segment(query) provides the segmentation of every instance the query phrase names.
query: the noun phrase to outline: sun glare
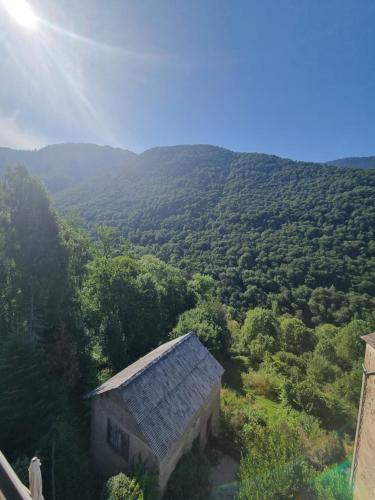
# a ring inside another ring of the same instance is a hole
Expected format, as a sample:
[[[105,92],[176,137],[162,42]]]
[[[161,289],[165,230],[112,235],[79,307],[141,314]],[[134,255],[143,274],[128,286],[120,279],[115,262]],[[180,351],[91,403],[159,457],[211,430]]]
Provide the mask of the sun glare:
[[[2,0],[4,7],[10,15],[16,22],[22,26],[31,30],[37,29],[38,19],[29,4],[26,0]]]

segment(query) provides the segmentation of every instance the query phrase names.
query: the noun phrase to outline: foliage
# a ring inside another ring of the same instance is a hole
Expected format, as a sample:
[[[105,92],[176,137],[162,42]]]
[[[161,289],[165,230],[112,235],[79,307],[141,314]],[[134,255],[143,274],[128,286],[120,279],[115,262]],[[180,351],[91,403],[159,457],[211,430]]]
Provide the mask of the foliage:
[[[112,477],[106,482],[102,497],[102,500],[144,500],[144,496],[142,491],[139,485],[136,480],[131,478],[127,476],[123,473],[119,473],[118,475]]]
[[[0,186],[0,441],[4,452],[20,469],[36,452],[42,460],[46,495],[51,496],[53,482],[57,498],[95,498],[97,485],[88,460],[88,412],[81,398],[83,393],[164,341],[193,330],[225,366],[224,383],[230,385],[222,391],[220,448],[241,460],[241,498],[255,498],[263,491],[266,498],[288,498],[313,488],[318,497],[326,490],[329,498],[347,498],[339,476],[326,480],[325,468],[344,459],[342,428],[352,436],[360,391],[363,344],[359,337],[373,330],[375,317],[371,312],[373,301],[374,254],[371,198],[374,186],[373,174],[343,171],[340,179],[334,169],[294,164],[256,154],[244,157],[220,150],[200,148],[196,152],[186,149],[182,166],[179,147],[171,159],[168,151],[145,155],[143,167],[160,154],[161,159],[148,180],[135,177],[131,195],[138,192],[139,200],[129,197],[127,225],[118,224],[131,241],[140,242],[169,261],[179,265],[181,270],[135,247],[112,228],[96,226],[96,242],[90,238],[74,215],[62,221],[52,208],[44,188],[21,167],[8,172]],[[195,449],[178,466],[168,488],[171,498],[205,498],[207,494],[207,460]],[[140,495],[152,499],[152,474],[135,473]],[[196,175],[191,191],[180,181]],[[169,176],[176,191],[164,192]],[[319,471],[319,477],[308,485],[312,470]],[[255,181],[253,197],[249,192],[249,182]],[[322,198],[324,182],[330,186]]]
[[[3,288],[3,305],[0,320],[0,334],[13,331],[24,332],[31,338],[41,334],[47,325],[56,324],[61,316],[63,304],[67,294],[68,278],[68,256],[60,237],[57,217],[51,207],[50,202],[43,187],[37,179],[30,177],[24,167],[18,167],[6,175],[0,189],[0,230],[3,240],[2,252]]]
[[[143,461],[139,455],[136,460],[133,457],[132,463],[130,469],[130,474],[136,481],[139,485],[142,491],[144,496],[144,500],[158,500],[160,496],[158,480],[158,467],[151,467],[144,461]]]
[[[311,326],[326,322],[339,325],[347,323],[356,315],[362,319],[372,310],[374,303],[374,206],[375,172],[298,162],[263,154],[241,154],[210,146],[180,146],[148,150],[134,159],[134,170],[124,170],[112,179],[61,193],[56,196],[57,206],[65,212],[75,206],[89,227],[101,224],[117,226],[132,243],[145,245],[150,252],[191,273],[199,272],[210,275],[217,280],[221,300],[243,311],[256,306],[273,307],[278,314],[291,313]]]
[[[341,328],[337,328],[332,325],[323,325],[316,329],[315,337],[317,341],[314,348],[310,343],[310,350],[298,355],[291,352],[281,351],[274,354],[267,352],[261,365],[261,371],[277,377],[279,381],[279,393],[282,401],[286,404],[295,409],[306,412],[321,419],[324,425],[332,429],[352,420],[357,412],[361,380],[361,372],[360,365],[363,358],[363,347],[360,343],[360,335],[372,330],[372,322],[355,320]]]
[[[297,433],[286,424],[278,424],[271,428],[256,426],[248,434],[246,442],[246,451],[241,461],[240,473],[241,477],[239,499],[243,500],[289,499],[293,499],[307,488],[311,474],[311,470],[304,456],[302,444]]]
[[[277,352],[280,342],[280,327],[278,319],[272,311],[258,307],[247,312],[245,320],[241,330],[241,337],[242,349],[250,354],[252,358],[255,362],[261,362],[267,352]]]
[[[243,374],[243,383],[244,389],[247,394],[252,394],[264,396],[270,399],[277,399],[279,394],[280,386],[278,379],[274,376],[265,372],[257,371],[259,372],[252,371]]]
[[[223,388],[221,394],[221,432],[220,439],[217,445],[221,448],[223,452],[231,455],[236,459],[240,459],[240,452],[242,448],[242,431],[247,424],[267,425],[263,415],[251,407],[249,398],[239,395],[227,388]]]
[[[169,331],[175,323],[179,314],[189,305],[189,300],[186,281],[178,270],[154,257],[146,255],[140,259],[127,256],[119,256],[111,258],[100,255],[90,262],[86,279],[85,279],[81,296],[84,316],[92,337],[96,337],[102,352],[102,363],[114,371],[119,371],[128,363],[134,360],[166,340]]]
[[[314,489],[317,500],[352,500],[353,497],[351,489],[349,485],[348,468],[338,467],[340,468],[335,467],[330,470],[326,471],[316,478],[314,482]]]
[[[0,440],[3,450],[16,450],[31,451],[35,443],[42,438],[46,430],[52,424],[53,418],[60,405],[61,392],[56,383],[50,382],[48,368],[42,348],[31,343],[29,339],[13,336],[0,343]]]
[[[209,462],[206,456],[200,451],[198,444],[188,453],[181,458],[174,471],[168,483],[166,493],[164,497],[167,500],[206,500],[209,489]]]
[[[370,326],[368,322],[361,320],[354,320],[348,324],[348,325],[341,329],[340,336],[340,341],[337,345],[336,350],[337,356],[348,366],[352,366],[357,359],[363,357],[365,348],[363,342],[360,338],[360,336],[369,333]]]
[[[217,284],[211,276],[195,273],[189,281],[188,285],[188,289],[190,293],[194,296],[196,302],[203,300],[207,300],[211,298],[215,295]]]
[[[312,350],[314,343],[314,339],[313,332],[309,329],[306,326],[300,319],[286,316],[280,319],[280,326],[281,346],[283,350],[296,354],[302,354],[303,352]]]
[[[199,302],[195,308],[184,312],[179,318],[178,322],[171,334],[172,339],[188,333],[192,331],[195,332],[204,345],[211,351],[215,353],[223,353],[227,350],[229,342],[230,334],[228,329],[226,312],[222,304],[216,299],[212,298]]]

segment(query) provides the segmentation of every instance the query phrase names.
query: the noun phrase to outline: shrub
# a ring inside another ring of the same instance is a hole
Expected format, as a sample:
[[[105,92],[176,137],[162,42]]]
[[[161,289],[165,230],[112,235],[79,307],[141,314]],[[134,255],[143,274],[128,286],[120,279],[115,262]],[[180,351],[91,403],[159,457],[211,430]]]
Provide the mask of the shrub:
[[[223,388],[221,395],[221,428],[220,439],[216,444],[217,447],[234,458],[240,460],[240,452],[243,446],[242,437],[243,429],[247,426],[251,426],[254,424],[262,426],[267,425],[263,416],[259,411],[253,409],[249,404],[249,398],[238,395],[229,389]]]
[[[280,384],[277,378],[269,374],[261,372],[250,371],[242,375],[243,385],[246,393],[264,396],[270,399],[277,399],[279,392]]]
[[[352,500],[352,493],[349,484],[348,469],[340,467],[342,468],[334,468],[323,473],[314,481],[315,493],[317,500]]]
[[[150,468],[148,463],[141,459],[141,455],[135,460],[133,460],[131,467],[131,475],[137,482],[139,484],[144,495],[144,500],[157,500],[159,497],[158,472],[157,467]]]
[[[164,500],[204,500],[208,498],[209,484],[209,463],[208,459],[197,445],[188,453],[181,458],[174,471],[168,483],[167,489]]]
[[[336,432],[328,432],[320,427],[319,420],[302,412],[296,414],[296,426],[305,450],[306,457],[314,468],[321,469],[341,460],[345,454],[345,451],[341,440]]]
[[[227,320],[225,308],[217,299],[210,299],[199,302],[195,308],[186,311],[180,315],[178,323],[171,333],[171,338],[176,338],[192,331],[196,333],[202,343],[211,351],[217,353],[225,353],[228,347],[230,339],[230,333],[227,326]]]
[[[297,432],[284,423],[265,427],[254,427],[247,437],[246,442],[246,452],[241,460],[240,473],[240,483],[239,500],[259,500],[292,499],[307,489],[311,474],[311,470],[304,456],[304,451]]]
[[[298,355],[303,353],[303,352],[312,350],[314,343],[314,339],[313,332],[305,326],[303,322],[297,318],[295,318],[286,316],[280,319],[281,343],[284,350]]]
[[[276,340],[276,344],[279,340],[280,332],[280,327],[278,319],[272,311],[258,307],[248,311],[243,325],[241,331],[244,347],[249,347],[250,343],[260,337],[269,337]]]
[[[102,500],[144,500],[144,496],[142,491],[139,485],[136,480],[129,477],[122,473],[117,475],[112,477],[106,482],[102,496]]]

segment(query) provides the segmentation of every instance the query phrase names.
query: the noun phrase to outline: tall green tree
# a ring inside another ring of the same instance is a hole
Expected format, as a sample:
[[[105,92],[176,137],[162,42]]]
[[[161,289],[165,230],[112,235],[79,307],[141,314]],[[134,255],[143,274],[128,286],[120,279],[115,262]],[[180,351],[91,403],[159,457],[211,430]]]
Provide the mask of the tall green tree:
[[[58,323],[62,312],[62,306],[66,297],[68,286],[68,255],[60,237],[58,221],[45,190],[37,179],[29,175],[25,168],[18,167],[7,172],[0,189],[0,197],[2,253],[3,265],[6,269],[8,294],[4,308],[12,304],[13,315],[11,327],[14,331],[26,333],[32,338]]]
[[[246,351],[250,353],[254,360],[261,362],[266,352],[275,352],[279,350],[280,340],[280,325],[278,320],[273,311],[257,307],[248,311],[243,325],[241,331],[241,336],[243,348]]]
[[[177,320],[178,316],[188,305],[187,284],[180,271],[154,257],[147,256],[137,259],[127,256],[109,258],[101,256],[93,260],[88,267],[88,273],[84,283],[82,294],[82,305],[87,325],[100,346],[112,370],[116,371],[167,339],[169,331]]]
[[[227,349],[229,345],[230,332],[228,328],[226,312],[224,306],[216,299],[210,299],[199,302],[195,308],[186,311],[180,316],[177,324],[171,333],[172,339],[190,332],[195,333],[206,347],[213,352],[220,353],[224,353]]]
[[[281,345],[283,350],[297,354],[302,354],[303,352],[312,350],[314,343],[314,338],[313,333],[302,321],[297,318],[289,317],[282,317],[280,320],[280,325]]]

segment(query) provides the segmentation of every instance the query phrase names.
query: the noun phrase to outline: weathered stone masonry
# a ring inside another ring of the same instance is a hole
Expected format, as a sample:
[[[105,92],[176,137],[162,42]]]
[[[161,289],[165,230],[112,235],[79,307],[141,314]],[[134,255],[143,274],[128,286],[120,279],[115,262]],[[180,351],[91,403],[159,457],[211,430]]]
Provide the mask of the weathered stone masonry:
[[[366,343],[366,350],[363,368],[363,376],[361,397],[358,416],[356,436],[351,475],[351,481],[353,488],[353,498],[356,500],[375,500],[375,333],[361,337]]]

